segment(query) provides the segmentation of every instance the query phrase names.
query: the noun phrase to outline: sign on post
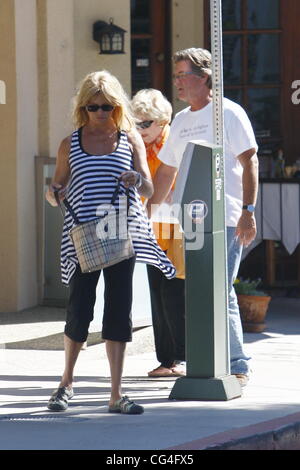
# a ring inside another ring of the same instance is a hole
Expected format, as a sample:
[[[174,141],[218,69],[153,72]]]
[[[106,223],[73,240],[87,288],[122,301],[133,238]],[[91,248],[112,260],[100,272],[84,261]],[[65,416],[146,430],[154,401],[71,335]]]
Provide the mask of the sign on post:
[[[227,400],[241,396],[241,388],[235,376],[230,375],[230,366],[227,309],[226,274],[226,257],[224,211],[224,178],[222,152],[222,147],[197,141],[190,141],[186,148],[177,177],[173,200],[175,204],[181,205],[182,211],[190,213],[193,223],[183,226],[185,237],[185,255],[186,277],[185,285],[186,299],[186,350],[187,372],[186,377],[181,377],[177,379],[170,395],[169,399],[212,400]],[[193,245],[196,241],[195,234],[201,234],[201,244]],[[197,224],[201,225],[201,230],[197,229]]]

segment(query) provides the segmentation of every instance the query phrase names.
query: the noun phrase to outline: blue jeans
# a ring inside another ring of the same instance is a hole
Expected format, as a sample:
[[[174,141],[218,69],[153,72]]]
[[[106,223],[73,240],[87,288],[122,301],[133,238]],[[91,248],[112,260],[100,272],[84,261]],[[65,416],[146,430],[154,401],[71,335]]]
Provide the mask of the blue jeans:
[[[236,278],[237,277],[240,264],[242,252],[242,247],[235,235],[235,227],[227,227],[227,255],[228,277],[228,306],[229,326],[230,348],[230,358],[231,374],[248,374],[250,371],[250,367],[249,362],[251,358],[245,354],[243,346],[243,334],[239,309],[237,299],[233,285]]]

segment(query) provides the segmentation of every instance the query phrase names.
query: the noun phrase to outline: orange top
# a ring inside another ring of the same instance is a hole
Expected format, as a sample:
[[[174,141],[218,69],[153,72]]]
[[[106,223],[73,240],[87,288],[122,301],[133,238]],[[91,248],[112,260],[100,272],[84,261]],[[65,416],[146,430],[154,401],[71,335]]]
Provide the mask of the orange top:
[[[155,176],[157,170],[161,164],[161,162],[157,157],[158,154],[162,147],[166,141],[169,135],[170,130],[170,126],[166,125],[163,129],[162,134],[160,140],[150,144],[145,144],[146,148],[147,156],[147,160],[150,171],[152,178]]]
[[[170,126],[166,125],[163,129],[162,134],[160,140],[150,144],[145,144],[146,148],[147,156],[147,160],[150,172],[152,179],[153,179],[161,163],[157,156],[160,150],[166,141],[169,135],[170,130]],[[162,250],[166,251],[169,247],[170,238],[172,238],[172,224],[162,223],[153,223],[153,229],[158,243]]]
[[[182,235],[179,231],[179,225],[177,224],[160,223],[154,222],[153,225],[153,230],[159,245],[163,251],[167,251],[167,255],[176,268],[176,277],[183,279],[185,278],[185,265],[184,258],[183,239]],[[160,140],[150,144],[146,144],[147,160],[152,179],[153,179],[158,169],[162,162],[157,157],[160,150],[168,138],[170,130],[170,126],[166,125],[163,129]],[[173,184],[173,189],[176,183]]]

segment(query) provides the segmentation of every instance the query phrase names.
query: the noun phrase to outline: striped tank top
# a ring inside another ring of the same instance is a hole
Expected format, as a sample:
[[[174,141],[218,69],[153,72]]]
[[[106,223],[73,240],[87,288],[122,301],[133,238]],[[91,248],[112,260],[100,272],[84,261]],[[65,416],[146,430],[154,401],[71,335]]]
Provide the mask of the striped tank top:
[[[133,170],[133,157],[127,138],[127,134],[123,130],[119,134],[119,140],[116,150],[108,155],[92,155],[83,150],[81,142],[81,128],[72,133],[69,161],[71,172],[71,178],[67,194],[67,198],[81,223],[97,219],[97,209],[103,204],[110,204],[113,193],[116,187],[116,180],[124,171]],[[130,187],[129,194],[130,210],[128,219],[129,223],[129,232],[131,232],[130,226],[134,227],[134,235],[132,239],[136,257],[136,261],[153,265],[160,269],[169,280],[177,274],[175,268],[157,243],[148,218],[143,207],[140,197],[135,187]],[[74,247],[69,235],[69,230],[75,225],[72,217],[66,210],[63,228],[61,251],[61,262],[62,282],[67,285],[75,271],[78,261]],[[125,187],[121,183],[120,196],[125,195]],[[114,205],[118,206],[118,197]]]

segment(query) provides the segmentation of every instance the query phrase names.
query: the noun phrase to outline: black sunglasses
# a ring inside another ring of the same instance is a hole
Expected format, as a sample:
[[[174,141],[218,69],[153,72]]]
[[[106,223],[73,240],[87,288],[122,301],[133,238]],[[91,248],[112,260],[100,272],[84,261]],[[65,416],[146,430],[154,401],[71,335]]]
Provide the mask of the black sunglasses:
[[[152,124],[155,121],[151,120],[147,120],[145,121],[136,123],[136,127],[143,129],[149,128]]]
[[[86,105],[85,107],[88,112],[96,112],[100,109],[103,111],[108,112],[113,110],[114,108],[114,106],[109,104],[104,104],[100,105],[94,104],[89,104],[91,105]]]

